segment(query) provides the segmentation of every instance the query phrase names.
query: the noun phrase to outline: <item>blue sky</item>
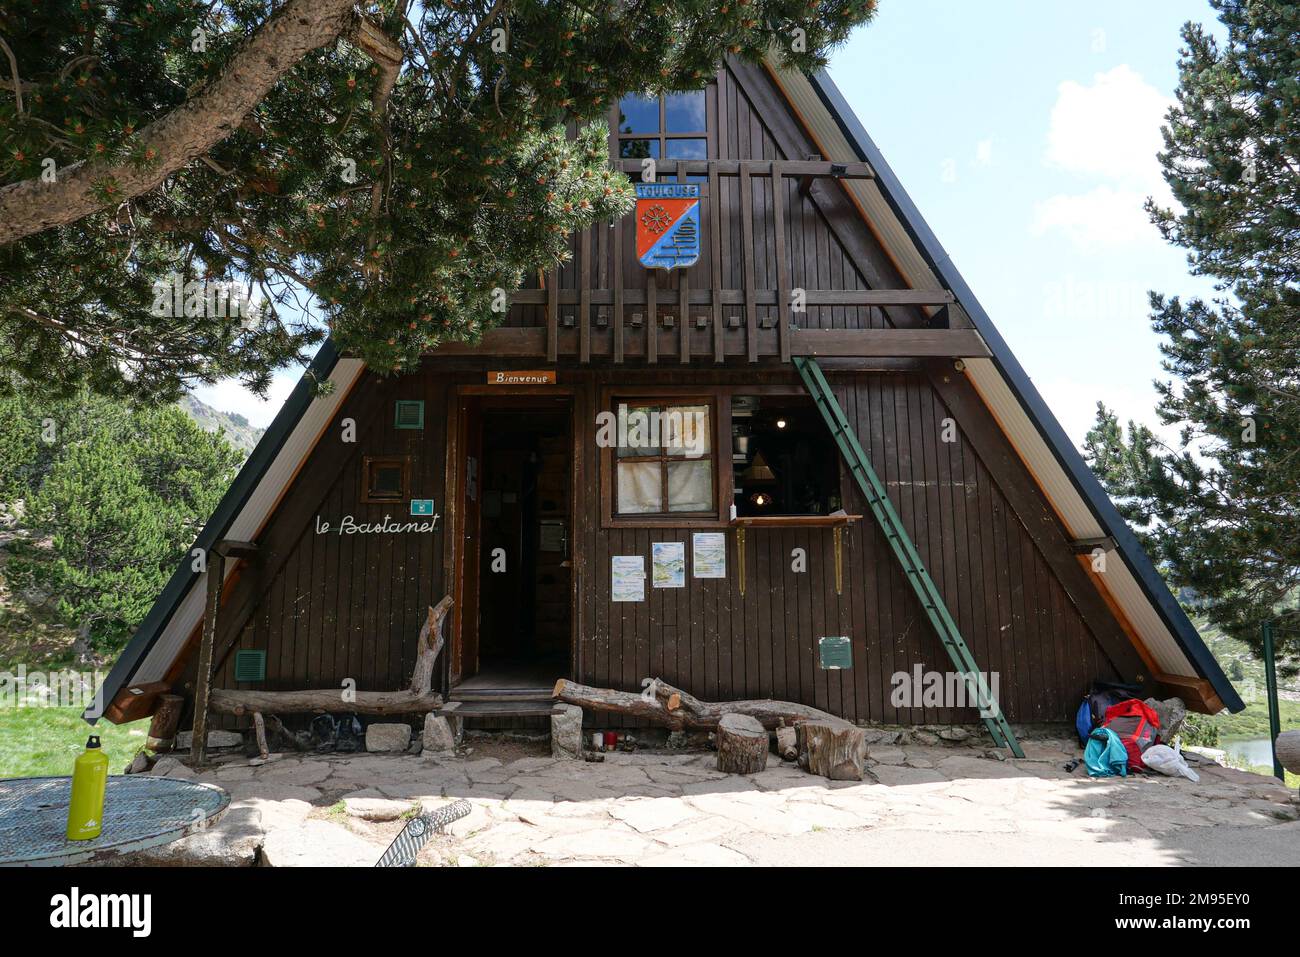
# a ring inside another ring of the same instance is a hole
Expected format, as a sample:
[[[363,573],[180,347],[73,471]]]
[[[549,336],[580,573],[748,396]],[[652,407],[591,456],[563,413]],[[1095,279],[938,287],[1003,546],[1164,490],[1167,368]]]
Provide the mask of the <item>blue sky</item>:
[[[1156,337],[1149,325],[1146,291],[1207,295],[1208,283],[1188,276],[1183,252],[1165,244],[1140,208],[1146,195],[1167,196],[1154,154],[1160,146],[1159,127],[1176,85],[1180,27],[1186,20],[1214,21],[1207,0],[1102,0],[1088,4],[1015,0],[881,0],[879,15],[832,58],[830,73],[1073,440],[1082,441],[1098,398],[1128,416],[1154,423],[1152,379],[1162,376]],[[232,382],[199,390],[199,397],[220,409],[242,413],[256,425],[267,425],[298,377],[296,369],[278,375],[269,401],[259,402]]]
[[[881,0],[879,15],[832,58],[829,72],[1073,440],[1082,441],[1099,398],[1122,414],[1154,424],[1152,379],[1163,378],[1157,337],[1150,327],[1146,291],[1210,295],[1208,281],[1188,276],[1184,251],[1165,244],[1140,207],[1147,195],[1168,196],[1154,153],[1160,148],[1159,126],[1175,91],[1181,26],[1185,21],[1216,22],[1206,0],[1088,3],[931,0]]]

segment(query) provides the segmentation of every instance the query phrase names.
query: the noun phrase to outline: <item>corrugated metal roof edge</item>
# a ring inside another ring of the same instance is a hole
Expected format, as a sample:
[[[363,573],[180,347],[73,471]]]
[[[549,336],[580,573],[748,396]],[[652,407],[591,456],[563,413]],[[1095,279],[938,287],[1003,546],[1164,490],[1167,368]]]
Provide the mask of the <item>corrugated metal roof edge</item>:
[[[209,549],[223,537],[276,457],[314,397],[313,379],[324,379],[330,375],[340,357],[331,339],[327,339],[316,353],[304,374],[242,467],[217,507],[105,679],[94,706],[102,711],[130,681],[200,573],[193,572],[190,552],[195,547]],[[93,724],[99,719],[88,716],[94,708],[88,708],[83,718]]]
[[[1209,681],[1230,712],[1240,712],[1245,705],[1100,483],[1074,446],[929,226],[827,72],[823,70],[809,76],[809,81],[861,159],[874,167],[881,192],[937,275],[966,311],[993,353],[993,360],[1049,448],[1102,527],[1113,536],[1122,557],[1184,653],[1202,677]]]

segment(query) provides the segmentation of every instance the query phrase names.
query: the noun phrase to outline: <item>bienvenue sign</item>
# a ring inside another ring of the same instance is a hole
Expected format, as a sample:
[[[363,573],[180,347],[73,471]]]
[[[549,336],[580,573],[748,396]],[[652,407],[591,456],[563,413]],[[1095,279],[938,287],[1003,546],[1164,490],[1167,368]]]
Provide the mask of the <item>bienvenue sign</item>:
[[[315,532],[319,535],[333,532],[339,535],[370,534],[428,533],[438,530],[439,514],[434,514],[425,521],[393,521],[390,515],[385,515],[381,522],[359,523],[350,515],[344,516],[335,527],[330,521],[323,521],[319,515],[315,518]]]

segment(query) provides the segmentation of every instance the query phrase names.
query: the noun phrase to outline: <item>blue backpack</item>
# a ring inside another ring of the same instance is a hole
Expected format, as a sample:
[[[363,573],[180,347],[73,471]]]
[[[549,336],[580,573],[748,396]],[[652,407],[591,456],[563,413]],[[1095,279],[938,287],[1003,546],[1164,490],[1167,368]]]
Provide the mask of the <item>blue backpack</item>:
[[[1090,700],[1086,696],[1082,701],[1076,714],[1076,729],[1081,746],[1086,744],[1091,734],[1093,725]]]
[[[1108,727],[1101,727],[1091,732],[1085,748],[1084,760],[1089,776],[1096,777],[1117,776],[1127,776],[1129,758],[1127,750],[1118,735]]]

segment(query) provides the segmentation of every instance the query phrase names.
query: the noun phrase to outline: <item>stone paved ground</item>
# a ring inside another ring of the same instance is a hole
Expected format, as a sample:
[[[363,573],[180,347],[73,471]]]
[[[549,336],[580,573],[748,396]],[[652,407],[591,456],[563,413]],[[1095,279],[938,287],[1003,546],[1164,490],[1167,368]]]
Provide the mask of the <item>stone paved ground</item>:
[[[867,781],[829,783],[771,757],[768,770],[745,778],[716,772],[714,754],[610,754],[603,764],[536,756],[503,762],[493,757],[412,755],[282,756],[256,768],[239,757],[199,776],[231,791],[233,805],[224,820],[206,833],[149,854],[150,862],[230,864],[371,866],[413,810],[467,797],[474,811],[425,848],[422,865],[521,865],[974,864],[1300,864],[1300,801],[1275,780],[1215,766],[1200,766],[1201,782],[1155,776],[1090,780],[1081,767],[1069,775],[1061,766],[1078,751],[1070,743],[1026,742],[1026,759],[997,760],[972,747],[871,746]],[[190,777],[194,772],[173,763],[170,773]]]

